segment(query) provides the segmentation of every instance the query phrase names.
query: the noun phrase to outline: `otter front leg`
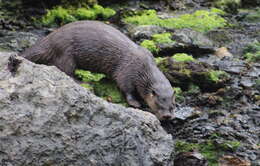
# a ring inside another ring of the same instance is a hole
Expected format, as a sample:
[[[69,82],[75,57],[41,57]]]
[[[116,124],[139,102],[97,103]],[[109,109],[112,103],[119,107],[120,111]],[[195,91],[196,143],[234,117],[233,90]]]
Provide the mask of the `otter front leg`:
[[[141,107],[141,103],[138,101],[136,99],[131,93],[127,93],[125,94],[127,102],[130,106],[137,108],[140,108]]]

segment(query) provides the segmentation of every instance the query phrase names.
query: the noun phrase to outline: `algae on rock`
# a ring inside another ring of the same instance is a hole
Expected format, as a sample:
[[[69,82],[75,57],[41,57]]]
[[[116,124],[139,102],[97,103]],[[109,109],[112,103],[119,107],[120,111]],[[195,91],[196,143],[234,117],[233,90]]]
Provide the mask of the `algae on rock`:
[[[227,20],[220,16],[224,12],[220,10],[214,8],[208,11],[206,10],[198,10],[191,14],[184,14],[177,17],[165,19],[161,19],[157,14],[158,13],[154,10],[147,10],[143,12],[139,15],[125,17],[124,20],[127,23],[139,25],[157,25],[162,27],[171,28],[175,29],[190,28],[194,30],[202,32],[206,32],[213,29],[225,27],[227,24]]]

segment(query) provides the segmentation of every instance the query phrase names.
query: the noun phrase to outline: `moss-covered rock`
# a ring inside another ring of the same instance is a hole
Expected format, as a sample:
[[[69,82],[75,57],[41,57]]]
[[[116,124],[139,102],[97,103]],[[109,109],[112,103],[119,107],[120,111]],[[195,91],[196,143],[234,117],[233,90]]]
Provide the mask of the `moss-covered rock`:
[[[144,40],[140,45],[145,48],[146,48],[153,53],[157,53],[159,50],[159,49],[156,45],[154,41],[150,40]]]
[[[252,43],[247,46],[246,47],[244,50],[244,56],[247,61],[252,62],[259,62],[260,60],[260,42],[255,42],[253,43]]]
[[[224,154],[229,152],[232,151],[236,151],[239,146],[240,148],[241,144],[242,143],[235,141],[228,141],[216,142],[212,140],[206,140],[206,141],[199,143],[190,143],[183,141],[176,141],[175,145],[176,151],[177,153],[184,152],[189,152],[195,150],[199,151],[208,161],[209,162],[209,166],[218,166],[218,161]]]
[[[144,40],[141,44],[142,47],[146,48],[152,52],[153,53],[158,53],[160,51],[160,47],[159,45],[161,44],[174,43],[176,42],[171,39],[172,36],[171,33],[163,33],[159,34],[153,34],[151,38],[153,39],[151,40]]]
[[[176,102],[180,103],[184,101],[185,97],[184,99],[183,92],[180,87],[174,87],[173,90],[174,90],[174,94],[176,101]]]
[[[102,80],[94,84],[94,92],[97,96],[101,97],[106,100],[110,102],[121,104],[127,106],[127,103],[123,95],[118,88],[115,82],[112,81],[107,79],[102,79]]]
[[[127,24],[128,23],[139,25],[157,25],[163,27],[171,28],[176,29],[186,28],[190,28],[197,31],[204,32],[214,29],[224,27],[227,25],[227,21],[219,15],[222,14],[221,10],[213,9],[209,10],[211,11],[203,10],[198,10],[195,12],[191,14],[184,14],[174,18],[162,19],[158,16],[155,10],[149,10],[145,11],[138,15],[126,17],[124,20]]]
[[[184,90],[188,90],[191,84],[193,84],[197,86],[203,91],[207,91],[211,92],[215,91],[220,88],[225,86],[225,83],[231,78],[228,74],[223,71],[215,70],[214,67],[202,62],[194,61],[194,59],[190,57],[189,56],[187,60],[187,54],[186,56],[185,54],[184,59],[178,59],[181,61],[176,61],[173,57],[162,59],[159,60],[158,67],[159,67],[161,71],[163,71],[166,76],[172,84],[174,86],[180,87]]]
[[[87,7],[89,6],[77,8],[73,7],[69,7],[65,8],[61,6],[54,7],[53,9],[49,10],[47,10],[47,14],[46,15],[42,17],[42,21],[41,22],[45,25],[49,25],[47,26],[54,25],[62,25],[79,20],[91,20],[100,19],[104,20],[109,18],[114,15],[115,15],[116,12],[112,9],[108,8],[105,8],[97,4],[96,4],[92,6],[94,7]]]
[[[184,53],[178,53],[172,56],[172,57],[175,61],[180,62],[181,62],[195,61],[195,59],[191,56]]]
[[[159,34],[155,34],[152,36],[152,40],[156,43],[170,43],[175,42],[170,38],[172,37],[171,33],[163,33]]]
[[[80,85],[92,91],[96,95],[110,102],[121,104],[127,106],[126,100],[125,99],[123,95],[118,88],[115,82],[109,79],[108,80],[104,74],[97,73],[93,73],[89,71],[81,70],[77,70],[76,69],[75,74],[78,78],[84,82],[84,83]]]

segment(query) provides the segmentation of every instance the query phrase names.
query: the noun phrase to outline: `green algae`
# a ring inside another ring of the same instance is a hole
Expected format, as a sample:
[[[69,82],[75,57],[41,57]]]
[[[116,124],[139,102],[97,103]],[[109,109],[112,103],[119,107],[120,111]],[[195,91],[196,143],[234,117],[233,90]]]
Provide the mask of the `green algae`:
[[[245,59],[249,62],[259,62],[260,60],[260,42],[256,41],[257,42],[254,42],[246,46],[244,50],[244,55]]]
[[[154,41],[150,40],[144,40],[140,45],[145,48],[146,48],[153,53],[157,53],[159,50],[159,49],[156,45]]]
[[[69,7],[65,8],[61,6],[54,7],[53,9],[49,10],[47,10],[47,14],[42,17],[41,21],[43,24],[48,26],[53,25],[62,25],[79,20],[90,20],[101,19],[105,20],[111,17],[116,13],[113,9],[109,8],[105,8],[100,5],[96,4],[92,6],[94,7],[79,7],[81,8]]]
[[[111,102],[121,104],[127,106],[126,100],[125,99],[123,95],[120,91],[115,82],[112,81],[107,79],[102,79],[102,80],[94,84],[93,89],[94,87],[94,92],[97,96],[101,97],[106,100]]]
[[[172,40],[171,37],[172,37],[171,33],[164,33],[160,34],[155,34],[152,36],[152,40],[156,43],[169,43],[176,42]]]
[[[207,140],[203,142],[199,143],[191,143],[178,140],[180,141],[176,141],[175,145],[175,149],[177,153],[184,152],[188,152],[196,150],[200,152],[207,160],[209,162],[209,166],[218,166],[218,162],[219,158],[225,154],[226,152],[235,151],[241,146],[241,143],[237,141],[222,141],[221,143],[217,143],[213,140]]]
[[[183,62],[194,61],[196,60],[191,56],[187,54],[183,53],[176,53],[178,54],[174,54],[172,57],[175,61],[179,62]]]
[[[103,74],[97,73],[93,73],[89,71],[81,70],[77,69],[75,72],[75,76],[82,80],[84,83],[80,85],[91,91],[95,93],[94,94],[110,102],[121,104],[125,106],[127,106],[126,100],[114,81],[105,78],[107,77]]]
[[[220,81],[224,78],[228,77],[228,74],[226,72],[218,70],[210,70],[210,71],[206,73],[206,75],[208,78],[210,80],[214,82],[219,82]]]
[[[103,74],[97,73],[93,73],[89,71],[83,70],[79,70],[78,68],[75,72],[75,75],[79,78],[84,82],[97,82],[101,80],[101,79],[105,77],[105,75]]]
[[[217,10],[214,8],[210,10],[198,10],[191,14],[184,14],[177,17],[165,19],[160,19],[155,10],[147,10],[143,12],[143,13],[139,15],[131,16],[124,18],[124,21],[127,23],[139,25],[155,25],[163,27],[178,29],[185,28],[190,28],[194,30],[202,32],[206,32],[217,28],[221,28],[226,26],[227,24],[227,20],[220,16],[220,10]]]
[[[145,48],[146,48],[153,53],[158,53],[160,50],[159,46],[158,45],[158,44],[169,43],[175,43],[175,41],[170,38],[172,37],[171,33],[163,33],[159,34],[156,34],[152,35],[152,40],[144,40],[140,45]]]

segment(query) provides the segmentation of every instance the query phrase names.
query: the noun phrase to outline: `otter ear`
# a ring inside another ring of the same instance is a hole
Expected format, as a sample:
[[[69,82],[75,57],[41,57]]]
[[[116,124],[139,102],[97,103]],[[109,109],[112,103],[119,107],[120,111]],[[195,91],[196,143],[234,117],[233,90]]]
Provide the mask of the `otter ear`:
[[[175,95],[173,95],[172,99],[172,103],[175,104]]]

